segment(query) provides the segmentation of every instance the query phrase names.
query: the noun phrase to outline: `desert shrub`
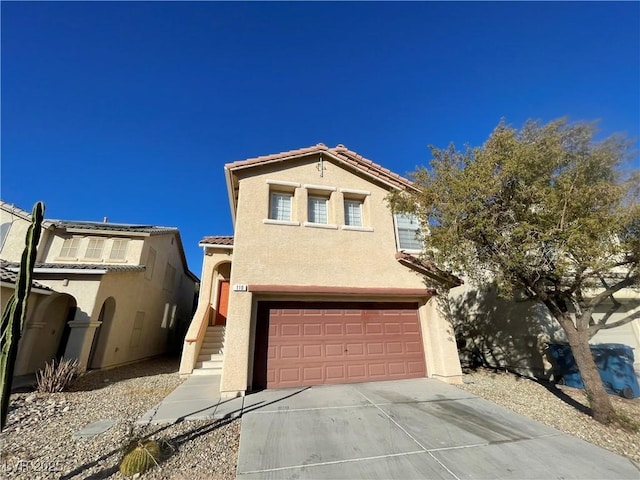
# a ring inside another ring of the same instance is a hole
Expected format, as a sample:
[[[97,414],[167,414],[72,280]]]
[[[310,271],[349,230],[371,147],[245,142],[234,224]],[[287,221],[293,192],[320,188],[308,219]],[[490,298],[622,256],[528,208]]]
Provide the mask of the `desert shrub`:
[[[68,388],[78,374],[79,361],[75,359],[63,359],[58,362],[52,360],[50,364],[46,363],[43,369],[36,373],[37,385],[37,391],[43,393],[52,393],[61,392]]]

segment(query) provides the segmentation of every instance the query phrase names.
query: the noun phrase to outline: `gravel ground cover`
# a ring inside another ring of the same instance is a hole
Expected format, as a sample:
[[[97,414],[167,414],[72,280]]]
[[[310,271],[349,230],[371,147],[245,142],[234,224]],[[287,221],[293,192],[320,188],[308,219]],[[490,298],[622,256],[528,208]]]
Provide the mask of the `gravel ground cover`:
[[[92,372],[78,379],[69,391],[55,394],[17,393],[11,396],[7,426],[0,436],[0,479],[125,479],[117,469],[124,452],[133,437],[147,435],[162,442],[164,457],[160,468],[155,468],[143,475],[144,479],[235,479],[241,420],[184,422],[168,426],[144,425],[135,427],[134,422],[157,404],[182,382],[177,373],[179,360],[172,358],[160,358],[106,371]],[[100,420],[114,420],[115,424],[103,433],[91,438],[74,439],[74,434],[91,423]]]
[[[640,432],[627,430],[618,425],[605,426],[592,419],[588,414],[588,401],[583,390],[536,381],[508,373],[481,369],[464,374],[464,384],[460,388],[542,423],[628,458],[640,464]],[[640,399],[625,399],[611,394],[611,399],[617,412],[625,417],[628,423],[640,425]]]
[[[125,479],[118,471],[119,462],[132,437],[148,435],[162,443],[164,456],[159,468],[154,468],[142,476],[141,480],[180,479],[190,480],[235,479],[240,432],[240,420],[184,422],[166,426],[135,426],[134,422],[181,383],[177,373],[178,360],[163,358],[106,371],[92,372],[78,379],[70,391],[56,394],[20,393],[12,395],[7,427],[0,435],[0,479]],[[540,422],[624,456],[640,463],[640,433],[628,431],[619,427],[604,427],[586,415],[587,402],[583,391],[566,387],[556,388],[511,374],[486,370],[479,370],[465,374],[461,388]],[[89,424],[99,420],[114,420],[115,424],[105,432],[92,438],[78,439],[72,435]],[[629,400],[612,396],[616,409],[630,419],[640,421],[640,399]]]

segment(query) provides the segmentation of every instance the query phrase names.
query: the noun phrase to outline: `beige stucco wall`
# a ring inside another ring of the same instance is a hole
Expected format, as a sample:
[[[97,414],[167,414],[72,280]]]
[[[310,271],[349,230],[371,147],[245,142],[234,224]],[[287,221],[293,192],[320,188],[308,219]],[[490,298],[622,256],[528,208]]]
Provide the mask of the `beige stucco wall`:
[[[11,225],[8,235],[4,244],[0,250],[0,258],[7,261],[14,262],[19,262],[21,258],[25,245],[25,238],[30,222],[25,219],[21,215],[13,213],[5,207],[0,208],[0,224],[10,223]]]
[[[325,159],[322,177],[317,168],[317,157],[304,160],[292,161],[239,173],[239,189],[234,240],[234,255],[231,276],[231,284],[259,285],[264,284],[367,288],[425,288],[423,278],[396,262],[396,243],[393,217],[385,201],[389,188]],[[256,302],[260,299],[249,292],[235,291],[231,290],[226,333],[224,367],[221,383],[221,391],[230,395],[244,392],[251,379],[253,347],[252,333],[255,325]],[[436,326],[436,321],[429,318],[434,312],[425,307],[421,312],[423,331],[446,358],[446,365],[433,362],[431,374],[438,374],[445,378],[459,377],[460,371],[454,341],[451,336],[442,335],[442,326]],[[295,188],[292,220],[300,225],[274,224],[268,221],[269,196],[270,188],[280,188],[272,182],[293,182],[301,184]],[[351,191],[369,192],[364,196],[363,221],[364,230],[360,231],[344,230],[343,203],[345,189]],[[334,224],[335,228],[318,228],[304,225],[307,220],[307,194],[321,191],[329,194],[329,224]],[[360,298],[364,301],[382,301],[380,296]],[[354,297],[334,297],[330,300],[355,300]],[[426,350],[426,356],[432,355],[432,351]]]
[[[566,337],[562,329],[541,303],[528,301],[515,301],[498,297],[494,289],[485,289],[468,284],[452,290],[449,295],[450,307],[463,364],[471,364],[475,362],[495,367],[505,367],[523,374],[541,378],[547,378],[552,373],[552,360],[547,351],[547,343],[566,342]],[[640,373],[640,320],[636,320],[626,325],[601,331],[591,339],[590,343],[621,343],[631,346],[634,350],[636,368]],[[612,324],[640,308],[640,296],[637,290],[625,289],[615,296],[622,304],[620,311],[612,316],[607,323]],[[605,302],[594,313],[594,319],[598,321],[611,305]]]
[[[375,287],[381,286],[419,288],[424,286],[420,278],[395,261],[396,248],[393,218],[384,200],[389,190],[326,160],[322,178],[319,174],[314,160],[287,163],[287,169],[252,171],[253,175],[241,179],[235,229],[232,283],[280,284]],[[302,186],[295,189],[293,207],[295,212],[293,220],[301,222],[299,226],[264,224],[263,220],[268,219],[269,187],[267,180],[297,182]],[[336,222],[337,229],[306,227],[307,197],[305,184],[337,188],[331,194],[328,210],[336,212],[328,223]],[[342,216],[344,195],[339,189],[361,190],[371,192],[366,197],[364,227],[372,227],[374,231],[354,231],[341,229],[345,222]]]

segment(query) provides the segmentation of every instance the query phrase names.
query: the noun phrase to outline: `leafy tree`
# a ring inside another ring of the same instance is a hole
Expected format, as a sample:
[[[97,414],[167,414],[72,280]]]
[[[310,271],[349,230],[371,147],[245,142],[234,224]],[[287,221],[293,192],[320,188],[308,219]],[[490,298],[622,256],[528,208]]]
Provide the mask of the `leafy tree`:
[[[420,168],[413,175],[416,188],[389,198],[393,209],[417,214],[429,235],[423,255],[438,266],[461,273],[478,282],[495,282],[503,296],[511,296],[517,292],[545,305],[564,330],[583,379],[594,419],[606,424],[615,419],[615,413],[602,383],[589,347],[589,339],[599,330],[619,326],[640,316],[638,312],[611,323],[606,323],[620,307],[614,296],[623,289],[640,284],[640,234],[639,171],[623,171],[624,162],[630,158],[630,141],[622,136],[613,136],[600,141],[594,140],[595,125],[587,123],[569,124],[564,118],[544,125],[529,120],[519,132],[501,121],[483,146],[459,151],[453,145],[443,150],[431,147],[433,158],[430,169]],[[602,318],[594,318],[594,309],[608,299],[613,304]]]

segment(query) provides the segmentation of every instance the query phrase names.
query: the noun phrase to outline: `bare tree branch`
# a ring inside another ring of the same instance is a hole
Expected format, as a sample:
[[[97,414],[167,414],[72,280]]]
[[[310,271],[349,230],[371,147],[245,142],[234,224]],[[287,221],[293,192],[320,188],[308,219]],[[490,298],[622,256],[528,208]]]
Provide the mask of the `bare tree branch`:
[[[635,277],[628,277],[623,280],[619,282],[615,285],[605,290],[591,299],[591,300],[587,302],[587,308],[592,309],[596,306],[603,302],[606,298],[611,296],[618,291],[629,286],[633,285],[637,278]]]
[[[640,318],[640,310],[629,315],[622,319],[617,321],[610,324],[603,324],[599,323],[589,327],[588,332],[590,337],[591,337],[600,330],[605,330],[615,328],[629,323],[636,319]]]

